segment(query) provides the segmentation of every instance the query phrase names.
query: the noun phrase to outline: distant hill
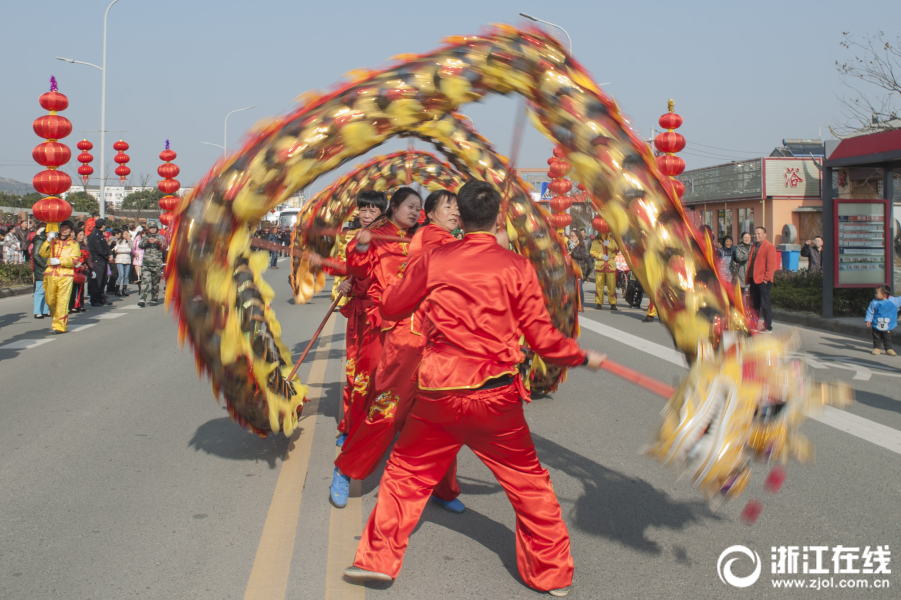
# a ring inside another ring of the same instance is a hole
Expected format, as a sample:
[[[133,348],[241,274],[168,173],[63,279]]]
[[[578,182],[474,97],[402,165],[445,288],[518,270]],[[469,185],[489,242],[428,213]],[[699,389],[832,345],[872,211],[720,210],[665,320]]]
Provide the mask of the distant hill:
[[[28,194],[35,191],[31,184],[21,182],[16,180],[0,177],[0,191],[20,195]]]

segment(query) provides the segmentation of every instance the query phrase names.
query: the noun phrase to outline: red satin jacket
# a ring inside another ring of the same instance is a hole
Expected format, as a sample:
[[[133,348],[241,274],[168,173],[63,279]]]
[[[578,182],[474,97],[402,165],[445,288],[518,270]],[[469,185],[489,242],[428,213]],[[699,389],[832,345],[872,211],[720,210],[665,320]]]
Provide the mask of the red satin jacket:
[[[449,232],[437,225],[430,224],[420,228],[412,238],[409,249],[408,264],[408,268],[412,268],[412,265],[426,253],[440,246],[457,241],[457,239]],[[422,335],[424,311],[419,309],[413,316],[411,327],[411,331],[417,335]]]
[[[492,233],[475,232],[467,234],[462,242],[443,246],[426,254],[407,270],[402,281],[388,288],[382,296],[381,313],[385,320],[398,320],[414,313],[421,304],[424,310],[424,332],[428,340],[419,372],[419,388],[425,390],[473,389],[496,377],[516,374],[516,366],[523,358],[519,343],[520,331],[531,347],[548,362],[569,366],[581,366],[587,354],[574,339],[567,338],[554,327],[547,311],[535,271],[527,259],[501,247]]]
[[[359,280],[370,279],[367,293],[370,303],[366,309],[371,325],[385,329],[393,328],[393,323],[382,323],[379,307],[384,292],[391,284],[396,282],[404,276],[410,244],[392,241],[372,240],[365,252],[357,252],[357,237],[347,245],[347,273]],[[383,225],[371,231],[375,234],[388,235],[394,237],[406,237],[406,231],[399,228],[389,220]]]

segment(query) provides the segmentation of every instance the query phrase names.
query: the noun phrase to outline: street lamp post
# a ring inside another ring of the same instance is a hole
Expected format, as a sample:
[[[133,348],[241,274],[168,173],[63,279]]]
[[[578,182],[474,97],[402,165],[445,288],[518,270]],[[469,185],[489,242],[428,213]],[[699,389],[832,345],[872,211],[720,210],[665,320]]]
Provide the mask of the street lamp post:
[[[563,32],[566,36],[569,42],[569,52],[571,56],[573,53],[573,47],[571,38],[566,30],[560,26],[550,22],[537,18],[525,13],[520,12],[519,15],[535,22],[540,22],[549,25],[558,29]]]
[[[234,110],[227,114],[225,118],[224,131],[223,154],[223,159],[227,158],[227,121],[229,116],[234,113],[249,110],[256,107],[256,105],[247,107],[240,109]],[[213,143],[209,145],[214,145]]]
[[[100,131],[101,135],[100,144],[100,191],[99,210],[101,217],[105,217],[105,198],[106,176],[107,178],[105,159],[105,100],[106,78],[107,34],[107,28],[108,14],[113,5],[120,0],[113,0],[106,9],[104,17],[102,67],[90,63],[59,57],[55,57],[59,60],[76,64],[84,64],[98,69],[102,72],[101,97],[101,122]]]

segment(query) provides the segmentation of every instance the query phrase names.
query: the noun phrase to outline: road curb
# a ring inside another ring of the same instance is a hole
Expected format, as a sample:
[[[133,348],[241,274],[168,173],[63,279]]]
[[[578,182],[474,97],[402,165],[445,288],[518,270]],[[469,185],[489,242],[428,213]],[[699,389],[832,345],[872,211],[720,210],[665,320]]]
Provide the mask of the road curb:
[[[30,294],[33,292],[33,285],[25,285],[21,286],[0,288],[0,298],[3,298],[21,295]]]
[[[816,329],[859,337],[868,338],[871,332],[862,324],[858,325],[832,319],[828,319],[817,315],[804,313],[799,313],[777,309],[772,309],[772,315],[773,319],[779,321]],[[862,317],[860,322],[863,323]]]

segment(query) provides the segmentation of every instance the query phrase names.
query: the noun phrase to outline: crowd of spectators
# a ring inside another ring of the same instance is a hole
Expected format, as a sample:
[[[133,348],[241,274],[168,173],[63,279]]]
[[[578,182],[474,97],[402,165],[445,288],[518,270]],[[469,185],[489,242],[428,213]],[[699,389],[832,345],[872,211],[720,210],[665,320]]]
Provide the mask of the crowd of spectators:
[[[130,296],[128,289],[130,284],[137,284],[140,294],[142,284],[141,277],[145,251],[141,242],[148,234],[144,227],[136,223],[114,225],[95,213],[85,221],[75,222],[75,239],[81,248],[82,260],[76,269],[74,287],[70,299],[70,313],[85,312],[88,298],[92,307],[111,304],[110,296]],[[42,284],[46,261],[39,256],[40,246],[47,242],[44,223],[23,221],[12,225],[0,226],[0,242],[3,263],[27,265],[33,273],[34,289],[34,318],[39,319],[49,316],[42,288]],[[151,234],[155,233],[157,227],[153,224]]]

